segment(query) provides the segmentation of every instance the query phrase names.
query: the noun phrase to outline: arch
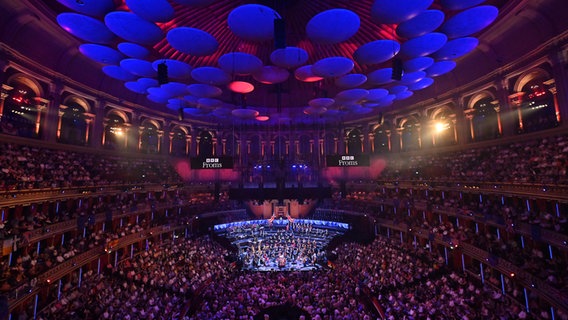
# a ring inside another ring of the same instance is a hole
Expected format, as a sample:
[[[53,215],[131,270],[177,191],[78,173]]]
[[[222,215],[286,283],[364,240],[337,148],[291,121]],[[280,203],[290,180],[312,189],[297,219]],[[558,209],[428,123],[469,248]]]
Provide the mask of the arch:
[[[199,149],[198,156],[203,157],[208,157],[213,156],[213,134],[208,130],[202,130],[199,135]]]
[[[497,100],[495,96],[491,91],[487,90],[483,90],[483,91],[477,93],[471,96],[471,97],[467,105],[467,109],[473,109],[476,103],[481,100],[484,99],[489,98],[492,100],[490,101]]]
[[[124,124],[125,123],[130,123],[128,115],[124,111],[116,109],[111,109],[106,113],[105,118],[111,118],[111,116],[115,116],[121,118]]]
[[[430,120],[434,120],[439,119],[440,116],[444,116],[449,114],[453,114],[455,113],[453,109],[449,105],[445,104],[445,105],[437,107],[438,108],[433,109],[432,113],[430,115]]]
[[[149,124],[156,128],[154,129],[161,130],[161,123],[156,120],[147,118],[143,120],[141,124],[142,127],[146,127]]]
[[[530,82],[539,78],[550,79],[551,77],[548,71],[547,71],[542,68],[538,67],[527,71],[521,74],[518,78],[513,87],[514,92],[519,92],[523,91],[523,88]]]
[[[32,78],[25,74],[19,72],[12,75],[7,79],[6,83],[10,86],[15,87],[19,84],[23,85],[31,89],[36,97],[44,97],[44,91],[41,85],[37,80]]]
[[[178,125],[176,125],[171,128],[171,132],[173,132],[177,130],[181,130],[184,134],[188,135],[190,131],[189,130],[189,129],[184,126]]]
[[[73,105],[81,107],[84,111],[86,113],[90,113],[91,107],[90,103],[85,99],[82,97],[74,95],[71,95],[66,97],[63,101],[63,105],[67,105],[68,106]]]
[[[359,129],[355,128],[355,129],[350,130],[347,135],[347,146],[348,154],[356,155],[362,153],[362,149],[361,132]]]

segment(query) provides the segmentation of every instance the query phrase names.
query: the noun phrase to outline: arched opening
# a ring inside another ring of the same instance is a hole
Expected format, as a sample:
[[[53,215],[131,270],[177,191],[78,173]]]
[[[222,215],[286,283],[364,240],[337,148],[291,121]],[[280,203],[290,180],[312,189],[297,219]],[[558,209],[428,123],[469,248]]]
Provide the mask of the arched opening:
[[[226,138],[225,147],[225,151],[224,156],[237,157],[238,155],[238,140],[235,135],[230,135]]]
[[[498,121],[497,114],[492,104],[493,99],[490,97],[486,97],[477,101],[473,106],[473,115],[472,122],[474,133],[474,139],[477,141],[487,140],[497,138],[499,135]]]
[[[171,138],[171,154],[174,156],[183,156],[187,155],[187,145],[186,132],[183,131],[180,127],[176,127],[170,134]]]
[[[361,154],[362,152],[362,146],[361,137],[360,139],[361,134],[359,130],[355,129],[350,131],[348,135],[347,146],[347,150],[348,154],[355,155]]]
[[[327,155],[332,155],[336,154],[335,143],[335,138],[333,134],[329,133],[324,136],[324,154]]]
[[[38,138],[39,131],[37,127],[39,112],[35,99],[36,95],[32,89],[24,84],[18,83],[13,90],[10,91],[7,98],[5,99],[3,113],[1,120],[1,132],[7,134],[30,138]]]
[[[435,111],[432,118],[431,126],[430,130],[432,137],[432,144],[436,146],[444,146],[451,145],[456,143],[455,130],[455,125],[453,121],[455,115],[451,109],[447,107],[443,107]]]
[[[401,124],[402,132],[402,137],[401,135],[402,143],[402,151],[416,150],[420,148],[420,141],[419,143],[420,136],[420,124],[417,119],[413,118],[409,118]]]
[[[537,78],[530,81],[523,86],[522,91],[524,94],[521,106],[522,128],[518,127],[519,131],[532,132],[551,128],[558,125],[554,104],[554,99],[552,93],[546,89],[546,85],[542,82],[548,80],[544,78]]]
[[[200,133],[199,148],[199,154],[197,154],[201,157],[209,157],[213,156],[213,137],[211,133],[207,131],[203,131]]]
[[[107,123],[105,127],[104,143],[104,147],[107,148],[117,150],[124,149],[126,145],[127,129],[125,124],[125,120],[119,115],[112,112],[108,117]]]
[[[140,133],[140,151],[147,153],[159,153],[159,135],[158,131],[159,129],[156,124],[151,121],[144,121],[142,125],[142,129]]]
[[[381,126],[374,131],[374,142],[373,140],[374,148],[374,153],[381,154],[381,153],[385,153],[389,151],[389,137],[385,129],[384,130]]]
[[[61,118],[61,125],[59,137],[59,142],[67,144],[80,145],[86,145],[87,123],[87,119],[85,113],[85,109],[79,104],[73,101],[68,107],[64,109]]]

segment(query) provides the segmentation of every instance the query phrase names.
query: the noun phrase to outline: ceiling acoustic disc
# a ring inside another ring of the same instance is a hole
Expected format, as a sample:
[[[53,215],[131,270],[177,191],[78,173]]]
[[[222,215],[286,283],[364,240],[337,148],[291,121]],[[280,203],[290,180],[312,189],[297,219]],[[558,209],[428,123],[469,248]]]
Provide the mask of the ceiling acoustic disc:
[[[323,79],[323,77],[315,75],[312,71],[312,65],[307,65],[299,68],[295,70],[295,78],[298,80],[305,82],[315,82],[319,81]]]
[[[230,30],[241,39],[251,41],[266,41],[274,38],[274,19],[281,17],[276,11],[269,7],[258,4],[245,4],[234,9],[229,13],[227,22]]]
[[[382,68],[384,69],[379,69],[372,72],[367,75],[368,81],[368,83],[375,85],[380,85],[389,83],[394,81],[392,78],[392,72],[393,72],[392,68]]]
[[[208,33],[199,29],[187,27],[179,27],[170,30],[166,35],[167,40],[173,48],[181,52],[194,56],[207,56],[213,54],[217,49],[219,45],[216,39]]]
[[[478,38],[470,37],[465,37],[463,38],[459,38],[452,40],[448,41],[441,49],[436,52],[433,56],[436,60],[453,60],[463,56],[471,52],[478,46],[479,42]]]
[[[217,97],[221,95],[222,94],[222,90],[218,87],[206,84],[191,84],[187,87],[189,92],[191,96],[192,95],[199,98],[208,98]]]
[[[411,84],[408,85],[409,90],[414,91],[421,90],[426,88],[430,86],[434,83],[434,79],[427,77],[424,78],[420,80],[415,83]]]
[[[401,80],[398,82],[403,85],[409,85],[417,82],[426,77],[426,72],[422,71],[415,71],[417,72],[405,73],[403,74]]]
[[[319,115],[324,114],[327,110],[327,108],[322,106],[310,106],[305,108],[304,107],[303,113],[309,115]]]
[[[231,81],[231,77],[228,73],[221,69],[216,67],[199,67],[201,68],[196,68],[191,71],[191,76],[194,80],[205,84],[216,85],[226,85]]]
[[[403,68],[405,72],[412,72],[421,71],[427,68],[433,64],[434,63],[434,59],[430,57],[418,57],[405,61],[403,64]]]
[[[396,55],[400,50],[400,44],[393,40],[377,40],[365,44],[356,49],[353,55],[354,60],[361,64],[378,64],[386,61],[390,59]]]
[[[185,80],[190,79],[192,70],[190,65],[186,63],[177,60],[169,59],[160,59],[153,61],[152,66],[154,70],[158,71],[158,66],[164,62],[167,67],[167,72],[168,78],[171,78],[181,80]]]
[[[408,87],[403,85],[399,85],[397,86],[391,87],[389,90],[390,94],[394,94],[395,95],[408,90]]]
[[[335,85],[342,88],[354,88],[363,85],[367,80],[367,79],[366,75],[360,74],[347,74],[345,75],[340,77],[335,80]]]
[[[442,11],[438,10],[426,10],[417,15],[409,20],[406,21],[399,24],[396,29],[396,33],[401,37],[409,39],[424,35],[433,31],[440,27],[444,21],[445,15]]]
[[[375,0],[371,8],[371,16],[375,22],[382,24],[397,24],[408,20],[412,18],[428,8],[433,2],[433,0]]]
[[[118,65],[124,57],[120,52],[112,48],[103,45],[95,44],[83,44],[79,46],[79,51],[84,55],[92,60],[102,64],[113,65]]]
[[[351,59],[344,57],[328,57],[330,58],[325,58],[318,61],[312,66],[312,70],[315,75],[323,77],[337,77],[342,76],[348,73],[353,69],[354,65],[353,61]]]
[[[57,1],[70,9],[80,13],[95,17],[102,17],[106,14],[111,11],[115,8],[114,1],[112,0],[80,0],[82,1],[74,0],[57,0]]]
[[[348,101],[357,101],[366,98],[369,93],[369,91],[364,89],[356,88],[354,89],[350,89],[339,92],[335,97],[335,100]]]
[[[147,92],[147,88],[143,86],[143,85],[136,81],[128,81],[130,82],[125,82],[124,86],[129,90],[136,93],[142,94],[146,94]]]
[[[408,40],[401,45],[401,49],[400,53],[405,56],[412,58],[421,56],[425,56],[431,54],[435,52],[444,46],[447,41],[447,36],[442,33],[429,33],[422,36]]]
[[[463,10],[471,7],[476,6],[482,3],[487,0],[440,0],[441,5],[445,8],[449,10]]]
[[[162,104],[167,102],[169,98],[164,96],[160,96],[156,95],[148,94],[147,97],[148,100],[158,103]]]
[[[446,20],[446,21],[439,30],[446,34],[450,39],[468,36],[472,34],[480,31],[493,22],[498,17],[498,9],[493,6],[486,5],[471,8],[457,14]]]
[[[412,91],[408,91],[408,90],[399,93],[395,95],[395,100],[402,100],[406,99],[410,97],[414,94]]]
[[[360,19],[358,15],[351,11],[346,9],[331,9],[319,13],[312,18],[308,23],[306,27],[306,32],[309,39],[316,43],[329,44],[339,43],[347,40],[353,36],[358,30],[360,26]]]
[[[375,88],[377,89],[372,89],[368,90],[368,94],[366,98],[367,101],[377,101],[383,98],[389,94],[389,91],[385,89],[381,88]]]
[[[149,21],[156,22],[166,22],[174,18],[174,10],[167,0],[125,0],[126,4],[130,10],[142,18]]]
[[[153,45],[163,38],[162,30],[156,24],[146,20],[131,12],[117,11],[106,14],[104,21],[107,27],[116,35],[128,41],[144,45]]]
[[[234,81],[228,84],[229,91],[230,90],[236,93],[246,94],[251,92],[255,89],[254,85],[248,82],[244,81]]]
[[[139,59],[127,58],[129,59],[124,59],[120,62],[120,66],[131,73],[137,76],[144,77],[157,77],[157,72],[153,68],[152,63],[148,61]]]
[[[259,114],[258,110],[242,108],[240,109],[235,109],[231,111],[231,114],[236,117],[238,118],[245,119],[252,119],[258,116]]]
[[[287,80],[290,74],[288,70],[280,67],[274,66],[265,66],[253,74],[253,78],[257,81],[264,84],[272,84],[281,83]]]
[[[289,69],[298,67],[306,63],[308,59],[308,54],[306,50],[296,47],[287,47],[274,50],[270,55],[270,59],[273,64],[280,67]]]
[[[230,74],[237,75],[249,75],[254,73],[258,71],[262,68],[263,64],[261,60],[257,57],[251,54],[240,52],[233,52],[222,55],[218,60],[219,68]]]
[[[331,98],[313,98],[315,99],[311,99],[308,104],[312,107],[324,107],[326,108],[332,106],[335,102],[335,100]]]
[[[136,77],[124,69],[119,66],[115,65],[108,65],[110,66],[105,66],[101,69],[105,74],[112,78],[123,81],[133,81],[137,78]]]
[[[111,32],[103,22],[89,16],[75,13],[61,13],[56,18],[58,23],[63,29],[76,37],[88,42],[100,44],[110,44],[115,37],[115,34]]]
[[[146,48],[138,44],[126,42],[122,42],[117,45],[119,51],[123,53],[125,55],[129,57],[139,59],[143,59],[147,58],[149,54],[149,50]]]
[[[434,77],[442,75],[447,73],[453,70],[456,66],[456,62],[451,60],[443,60],[445,61],[440,61],[435,63],[431,66],[425,70],[428,77]]]
[[[188,93],[188,89],[187,84],[182,83],[178,82],[168,82],[167,84],[163,84],[159,87],[170,95],[175,97],[179,96],[183,96],[187,94]]]

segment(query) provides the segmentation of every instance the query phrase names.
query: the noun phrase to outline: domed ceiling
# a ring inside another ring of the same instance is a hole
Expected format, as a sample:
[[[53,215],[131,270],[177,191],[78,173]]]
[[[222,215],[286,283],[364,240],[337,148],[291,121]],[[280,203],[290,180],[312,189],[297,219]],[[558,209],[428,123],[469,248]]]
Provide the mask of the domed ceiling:
[[[51,0],[46,2],[57,14],[56,21],[61,28],[80,40],[78,51],[100,65],[103,73],[124,83],[124,88],[170,109],[176,113],[182,110],[186,117],[211,121],[262,121],[268,123],[306,118],[330,121],[371,117],[389,106],[404,106],[405,100],[431,87],[439,76],[453,71],[460,58],[474,51],[480,42],[476,36],[497,19],[503,0],[371,0],[351,1],[297,0],[252,1],[200,0]]]

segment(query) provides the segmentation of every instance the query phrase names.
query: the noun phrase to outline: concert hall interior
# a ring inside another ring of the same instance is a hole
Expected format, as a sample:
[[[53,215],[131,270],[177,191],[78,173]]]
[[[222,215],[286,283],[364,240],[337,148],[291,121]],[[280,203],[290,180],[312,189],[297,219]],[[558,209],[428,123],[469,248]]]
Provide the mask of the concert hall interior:
[[[321,320],[388,319],[505,319],[568,320],[568,2],[561,0],[0,0],[0,320],[51,319],[317,319]]]

